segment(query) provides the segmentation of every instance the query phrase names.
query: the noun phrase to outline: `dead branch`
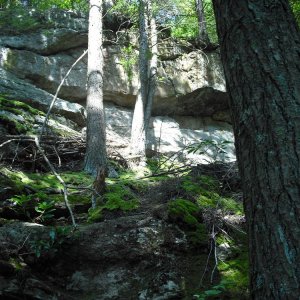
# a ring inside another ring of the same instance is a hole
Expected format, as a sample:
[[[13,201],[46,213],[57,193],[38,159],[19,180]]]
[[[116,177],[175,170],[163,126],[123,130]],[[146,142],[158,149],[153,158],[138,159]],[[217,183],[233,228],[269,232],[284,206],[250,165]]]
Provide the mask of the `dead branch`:
[[[38,149],[42,155],[44,159],[48,165],[53,174],[54,174],[63,187],[64,198],[65,204],[70,214],[73,226],[76,227],[76,224],[74,216],[72,210],[68,201],[68,192],[66,184],[59,174],[58,174],[53,166],[45,154],[43,149],[41,147],[39,142],[39,138],[36,136],[34,141]]]

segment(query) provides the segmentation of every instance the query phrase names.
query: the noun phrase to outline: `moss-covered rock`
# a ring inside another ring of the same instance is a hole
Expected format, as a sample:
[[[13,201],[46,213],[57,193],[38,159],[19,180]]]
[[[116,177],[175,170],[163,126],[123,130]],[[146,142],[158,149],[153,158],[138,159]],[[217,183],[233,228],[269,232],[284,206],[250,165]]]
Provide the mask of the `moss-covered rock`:
[[[200,212],[200,208],[194,203],[188,200],[187,200],[179,198],[169,202],[169,208],[168,206],[169,214],[169,218],[174,221],[183,223],[186,226],[190,228],[196,228],[199,223],[198,220]]]
[[[0,95],[0,113],[2,124],[8,133],[15,134],[27,134],[33,132],[33,125],[35,121],[35,116],[43,116],[44,113],[22,102],[16,100],[8,99],[3,95]]]
[[[233,199],[228,197],[224,197],[220,195],[220,191],[219,182],[215,178],[208,176],[203,175],[196,178],[192,178],[191,176],[187,176],[183,179],[182,183],[182,187],[186,194],[193,199],[195,199],[200,208],[205,209],[220,209],[226,213],[243,214],[243,206],[241,202],[238,202]]]
[[[191,246],[198,247],[202,247],[203,245],[207,245],[207,232],[205,224],[202,223],[202,216],[200,207],[196,204],[191,201],[182,198],[178,198],[169,202],[168,209],[168,214],[171,221],[176,223],[183,228],[187,236],[189,242]]]
[[[103,218],[103,214],[106,210],[109,211],[118,211],[127,212],[138,208],[140,204],[139,200],[136,197],[130,189],[125,186],[116,184],[112,184],[107,187],[107,191],[103,196],[103,202],[98,204],[98,207],[89,210],[88,222],[92,222],[101,221]]]
[[[0,111],[1,125],[6,129],[7,133],[12,134],[34,134],[38,133],[45,119],[45,114],[43,111],[36,109],[29,105],[23,102],[12,99],[11,100],[9,96],[0,94]],[[57,135],[66,137],[71,136],[77,136],[80,134],[74,129],[77,126],[70,121],[58,116],[52,116],[48,121],[48,125],[47,129],[51,131],[52,133]]]

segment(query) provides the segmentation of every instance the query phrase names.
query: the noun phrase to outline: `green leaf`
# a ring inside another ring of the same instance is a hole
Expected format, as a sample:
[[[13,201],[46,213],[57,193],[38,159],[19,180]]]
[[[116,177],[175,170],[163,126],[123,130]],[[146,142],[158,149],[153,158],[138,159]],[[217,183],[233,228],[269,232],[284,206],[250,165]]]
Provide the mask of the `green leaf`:
[[[218,295],[222,293],[222,291],[218,290],[217,290],[211,289],[213,290],[208,290],[204,292],[207,296],[213,296]]]

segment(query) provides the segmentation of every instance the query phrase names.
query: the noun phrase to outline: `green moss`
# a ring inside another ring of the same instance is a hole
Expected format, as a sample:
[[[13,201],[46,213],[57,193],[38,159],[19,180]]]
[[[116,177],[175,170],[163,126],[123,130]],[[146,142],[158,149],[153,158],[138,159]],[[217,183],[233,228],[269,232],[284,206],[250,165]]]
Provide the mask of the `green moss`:
[[[105,204],[102,209],[104,209],[112,210],[119,209],[123,211],[127,211],[135,209],[139,206],[139,202],[138,200],[130,190],[124,186],[115,184],[107,187],[107,192],[104,194]]]
[[[104,194],[102,203],[98,203],[98,207],[89,210],[88,222],[95,222],[103,220],[103,213],[105,210],[114,211],[122,211],[127,212],[138,208],[140,204],[139,200],[135,196],[127,187],[122,185],[116,184],[112,184],[107,187],[107,192]]]
[[[44,115],[44,113],[38,110],[31,107],[31,106],[19,101],[9,99],[4,95],[0,95],[0,111],[7,112],[11,113],[17,116],[22,116],[24,120],[23,122],[19,121],[13,117],[9,117],[9,115],[1,115],[1,119],[3,123],[6,127],[8,131],[14,134],[22,134],[31,133],[32,125],[34,121],[34,116],[39,115]]]
[[[198,206],[190,201],[183,199],[179,198],[175,200],[170,202],[169,201],[168,211],[170,219],[177,221],[182,222],[188,226],[194,228],[199,224],[197,217],[199,214],[200,210]]]
[[[113,184],[122,185],[127,187],[137,193],[143,194],[144,193],[149,189],[149,187],[157,185],[157,181],[159,183],[164,180],[168,179],[170,178],[166,176],[148,177],[141,179],[141,177],[144,177],[144,174],[139,174],[138,172],[134,172],[130,170],[122,169],[118,170],[117,170],[119,174],[119,178],[115,179],[106,179],[106,183],[113,185]]]
[[[22,134],[26,133],[29,129],[26,125],[16,120],[17,119],[9,118],[9,117],[5,115],[1,115],[1,121],[4,127],[10,132],[16,134]]]
[[[232,213],[239,214],[243,214],[243,208],[242,203],[238,202],[231,198],[226,198],[219,195],[219,184],[216,179],[209,176],[203,176],[203,175],[196,178],[197,181],[190,176],[185,177],[182,182],[182,187],[186,194],[193,199],[196,199],[197,203],[201,209],[221,209],[227,212]]]
[[[23,110],[21,111],[26,111],[32,114],[33,115],[45,115],[45,113],[37,109],[36,109],[25,103],[20,101],[8,99],[6,97],[8,96],[2,95],[0,93],[0,109],[9,111],[10,108],[13,113],[14,109],[18,109],[18,111]]]
[[[28,185],[37,190],[41,190],[47,188],[52,188],[61,189],[63,188],[56,177],[56,176],[50,173],[41,174],[37,173],[32,173],[16,172],[14,176],[20,178],[21,182]]]
[[[227,288],[231,294],[233,299],[239,299],[240,295],[246,296],[249,292],[249,278],[248,271],[249,273],[248,255],[244,248],[243,251],[235,258],[225,262],[219,262],[218,269],[223,280],[227,281]]]
[[[190,244],[197,248],[198,247],[207,246],[208,240],[208,236],[206,227],[204,224],[198,223],[195,231],[190,231],[186,232],[188,241],[190,242]]]
[[[65,182],[66,183],[70,185],[79,186],[88,186],[93,183],[94,179],[92,176],[83,171],[81,172],[65,172],[61,174],[62,177]]]
[[[6,168],[2,167],[1,169],[0,167],[0,185],[4,187],[9,187],[17,194],[22,193],[24,189],[24,184],[21,182],[20,182],[19,178],[14,176],[14,172],[11,171]]]
[[[100,207],[96,207],[98,208],[90,208],[88,212],[88,220],[87,218],[88,223],[92,223],[102,221],[103,217],[102,212],[103,209]]]
[[[188,200],[179,198],[170,202],[169,201],[168,210],[168,214],[170,219],[175,222],[182,226],[186,233],[189,243],[194,246],[202,246],[203,244],[207,244],[207,233],[205,225],[201,223],[200,216],[201,218],[201,211],[199,207],[194,203]]]
[[[27,185],[31,187],[37,191],[41,191],[45,189],[51,188],[60,190],[63,188],[56,177],[56,176],[51,173],[27,173],[19,171],[11,171],[6,168],[0,168],[0,173],[4,174],[0,178],[0,183],[3,183],[4,186],[7,186],[9,180],[9,186],[13,185],[15,190],[17,194],[23,190],[25,185]],[[60,174],[66,184],[74,186],[81,186],[85,187],[90,185],[93,181],[93,177],[83,172],[65,172]],[[73,194],[69,195],[70,202],[77,203],[88,203],[90,200],[90,191],[84,191],[84,194]],[[48,197],[57,202],[63,201],[63,196],[58,194],[50,195]],[[70,188],[70,192],[71,191],[77,190]]]
[[[196,178],[196,180],[190,176],[185,176],[182,183],[182,187],[185,191],[194,195],[197,195],[205,193],[208,191],[218,191],[218,183],[214,178],[207,176],[200,176]]]
[[[203,191],[201,195],[198,197],[197,202],[201,208],[206,209],[220,209],[229,213],[233,213],[235,214],[242,215],[243,213],[243,207],[242,203],[236,202],[234,199],[230,198],[225,198],[216,193],[207,191]]]

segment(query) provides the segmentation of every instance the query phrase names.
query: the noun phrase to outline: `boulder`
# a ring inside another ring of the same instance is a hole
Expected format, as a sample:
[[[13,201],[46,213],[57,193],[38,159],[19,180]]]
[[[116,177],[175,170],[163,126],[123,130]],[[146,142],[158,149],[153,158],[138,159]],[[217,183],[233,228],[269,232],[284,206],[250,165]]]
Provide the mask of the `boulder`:
[[[15,270],[10,266],[10,274],[17,273],[18,277],[8,278],[0,277],[0,296],[16,299],[27,297],[34,299],[78,299],[87,295],[92,299],[110,300],[108,299],[183,299],[185,295],[189,300],[192,292],[196,287],[204,270],[207,257],[206,249],[195,251],[190,250],[185,234],[177,226],[155,218],[145,214],[136,214],[113,219],[98,223],[78,227],[75,233],[66,237],[54,237],[61,240],[52,242],[52,228],[31,223],[17,222],[4,225],[0,228],[0,247],[1,253],[22,255],[24,262],[23,270]],[[37,248],[40,252],[38,257],[34,256]],[[45,247],[36,248],[39,244]],[[39,268],[46,272],[39,272]],[[8,258],[3,256],[0,259]]]
[[[11,73],[0,68],[0,94],[5,95],[7,99],[12,99],[21,101],[46,112],[48,109],[53,98],[53,95],[25,81],[20,79]],[[58,98],[54,106],[53,111],[60,115],[64,116],[78,124],[80,126],[84,126],[85,122],[85,111],[84,107],[79,104],[63,100]],[[1,60],[1,53],[0,55],[0,62]]]

